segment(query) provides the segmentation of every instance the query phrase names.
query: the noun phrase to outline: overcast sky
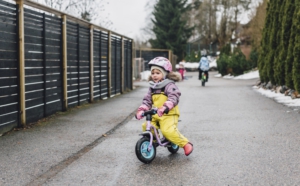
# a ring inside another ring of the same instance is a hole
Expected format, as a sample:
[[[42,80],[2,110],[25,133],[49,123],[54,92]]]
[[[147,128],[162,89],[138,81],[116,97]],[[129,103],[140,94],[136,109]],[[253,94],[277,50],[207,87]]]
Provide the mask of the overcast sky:
[[[109,0],[109,4],[106,7],[105,13],[108,17],[113,23],[113,30],[120,34],[127,36],[131,38],[135,39],[135,36],[139,36],[141,33],[141,29],[145,27],[145,22],[147,14],[145,10],[145,6],[148,1],[149,0]]]
[[[118,33],[129,37],[134,39],[139,38],[143,38],[141,29],[146,27],[146,22],[147,24],[146,18],[150,11],[145,8],[146,5],[149,0],[108,0],[109,3],[106,7],[104,12],[105,16],[109,18],[109,20],[113,22],[113,27],[108,29],[110,29]],[[246,23],[249,19],[249,12],[241,18],[243,23]],[[257,7],[258,2],[261,2],[261,0],[252,0],[251,8]]]

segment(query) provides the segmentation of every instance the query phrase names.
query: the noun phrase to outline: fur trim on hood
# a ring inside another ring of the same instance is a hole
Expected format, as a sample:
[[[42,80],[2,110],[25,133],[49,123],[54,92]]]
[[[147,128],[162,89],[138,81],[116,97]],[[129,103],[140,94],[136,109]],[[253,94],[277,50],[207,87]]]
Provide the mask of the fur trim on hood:
[[[169,73],[168,73],[166,77],[166,78],[175,81],[173,82],[178,82],[182,80],[181,75],[181,74],[177,72],[173,72],[173,71]],[[152,81],[152,79],[151,74],[148,79],[148,81]]]

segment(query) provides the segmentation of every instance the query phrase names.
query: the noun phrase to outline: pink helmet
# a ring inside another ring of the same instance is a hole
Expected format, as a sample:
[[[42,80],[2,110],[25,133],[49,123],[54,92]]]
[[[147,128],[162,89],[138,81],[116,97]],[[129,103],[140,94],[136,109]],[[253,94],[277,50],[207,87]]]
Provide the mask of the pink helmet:
[[[148,63],[148,64],[151,69],[152,64],[153,65],[158,66],[164,69],[165,71],[170,72],[172,71],[172,66],[170,62],[167,58],[163,57],[157,57],[153,59]]]

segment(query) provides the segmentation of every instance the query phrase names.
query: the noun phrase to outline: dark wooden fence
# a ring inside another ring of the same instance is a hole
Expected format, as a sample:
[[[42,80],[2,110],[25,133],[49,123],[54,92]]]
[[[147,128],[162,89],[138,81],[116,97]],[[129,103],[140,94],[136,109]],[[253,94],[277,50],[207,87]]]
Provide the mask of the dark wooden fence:
[[[132,76],[133,48],[133,40],[121,35],[63,13],[30,1],[25,0],[13,1],[9,2],[0,0],[0,134],[17,126],[25,126],[26,123],[33,122],[53,114],[58,111],[64,111],[72,107],[97,100],[106,99],[132,89]]]

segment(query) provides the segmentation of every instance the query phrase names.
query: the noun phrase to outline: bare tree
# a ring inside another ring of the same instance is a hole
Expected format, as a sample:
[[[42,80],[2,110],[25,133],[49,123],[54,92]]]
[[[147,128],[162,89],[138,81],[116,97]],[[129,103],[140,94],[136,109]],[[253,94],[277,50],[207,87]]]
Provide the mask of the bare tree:
[[[105,6],[108,4],[108,0],[35,0],[35,1],[61,11],[80,18],[90,22],[95,22],[93,23],[99,22],[99,24],[103,27],[107,28],[111,28],[113,24],[108,18],[101,15],[100,16],[100,12],[102,12],[105,10]]]
[[[200,7],[196,13],[197,31],[198,29],[199,34],[205,41],[207,45],[213,43],[218,42],[220,48],[230,41],[231,36],[232,32],[236,32],[239,24],[239,17],[241,13],[248,10],[251,0],[203,0]]]
[[[152,32],[153,24],[151,20],[152,17],[153,19],[153,15],[152,13],[154,9],[155,4],[159,1],[157,0],[148,0],[147,4],[145,5],[144,9],[147,14],[145,22],[146,22],[146,27],[142,28],[143,36],[143,38],[139,38],[139,40],[144,41],[150,40],[148,39],[150,38],[155,38],[155,34]]]
[[[64,12],[68,12],[69,13],[68,11],[74,7],[81,2],[79,1],[81,0],[33,0],[39,3],[43,4],[50,7]]]
[[[233,13],[233,18],[232,22],[234,23],[235,30],[238,26],[238,19],[239,15],[240,15],[244,12],[249,10],[249,6],[251,2],[251,0],[232,0],[231,5]]]
[[[259,3],[257,7],[254,11],[251,12],[250,17],[251,21],[246,26],[241,35],[245,38],[251,41],[253,48],[258,49],[260,48],[261,44],[262,36],[262,32],[264,27],[266,14],[267,4],[268,0],[263,0],[263,2]]]

